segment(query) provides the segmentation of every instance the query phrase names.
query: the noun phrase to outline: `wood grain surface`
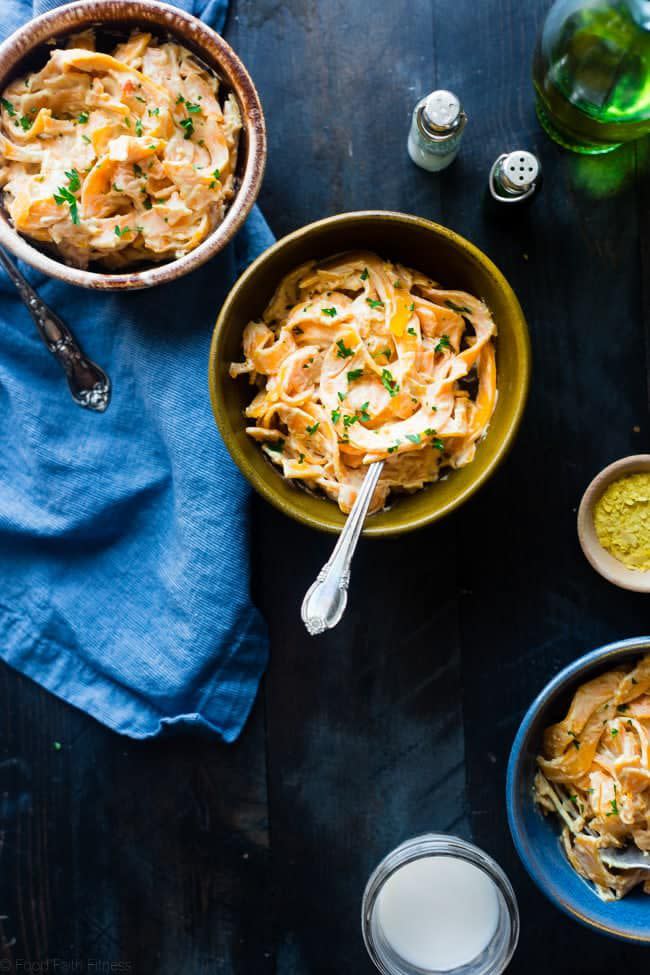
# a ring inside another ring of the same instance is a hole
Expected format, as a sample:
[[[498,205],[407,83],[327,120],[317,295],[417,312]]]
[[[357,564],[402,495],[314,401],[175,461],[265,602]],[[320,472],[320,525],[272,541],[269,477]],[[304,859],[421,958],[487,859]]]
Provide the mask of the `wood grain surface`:
[[[508,833],[504,808],[505,764],[519,719],[542,685],[571,659],[608,640],[643,634],[649,630],[646,597],[615,589],[595,574],[578,550],[575,513],[583,489],[600,467],[622,455],[648,450],[648,364],[650,308],[650,151],[646,141],[601,158],[573,157],[546,140],[535,119],[528,67],[546,0],[412,0],[407,4],[333,0],[235,0],[226,33],[257,82],[267,116],[271,152],[261,203],[277,236],[328,213],[373,207],[405,210],[441,221],[485,249],[514,286],[530,323],[534,361],[531,401],[518,441],[504,467],[477,497],[443,523],[397,540],[363,542],[355,559],[348,612],[335,632],[310,640],[299,619],[299,600],[330,551],[331,539],[295,525],[257,499],[254,505],[255,596],[270,622],[271,666],[246,731],[234,747],[187,735],[142,745],[117,737],[4,666],[0,677],[0,970],[49,971],[120,971],[146,974],[333,975],[372,972],[360,938],[360,899],[369,871],[390,848],[414,833],[437,829],[473,838],[504,866],[521,902],[522,936],[511,972],[639,975],[648,953],[593,934],[571,923],[540,895],[520,866]],[[470,118],[460,157],[449,171],[434,177],[413,167],[404,151],[410,113],[416,98],[438,85],[458,92]],[[525,213],[494,211],[484,200],[488,169],[499,152],[522,146],[538,153],[546,177],[541,195]]]

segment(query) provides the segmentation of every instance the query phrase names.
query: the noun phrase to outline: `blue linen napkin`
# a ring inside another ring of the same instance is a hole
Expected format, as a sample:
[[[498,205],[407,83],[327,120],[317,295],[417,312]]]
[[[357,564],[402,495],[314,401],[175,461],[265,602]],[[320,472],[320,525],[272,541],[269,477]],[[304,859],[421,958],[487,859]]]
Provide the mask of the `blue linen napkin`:
[[[248,488],[232,463],[213,422],[207,386],[207,360],[212,325],[230,285],[247,264],[274,240],[260,212],[255,210],[231,246],[198,271],[170,285],[131,294],[102,294],[74,288],[29,270],[28,275],[43,297],[72,327],[89,356],[104,367],[113,381],[113,399],[106,414],[93,414],[73,404],[63,372],[42,345],[30,317],[4,273],[0,278],[0,655],[14,667],[115,730],[140,739],[157,734],[167,725],[191,724],[212,729],[228,742],[236,738],[248,715],[267,657],[266,629],[249,596]],[[1,39],[30,17],[59,5],[50,0],[4,0]],[[227,0],[182,0],[177,4],[221,30],[226,16]]]

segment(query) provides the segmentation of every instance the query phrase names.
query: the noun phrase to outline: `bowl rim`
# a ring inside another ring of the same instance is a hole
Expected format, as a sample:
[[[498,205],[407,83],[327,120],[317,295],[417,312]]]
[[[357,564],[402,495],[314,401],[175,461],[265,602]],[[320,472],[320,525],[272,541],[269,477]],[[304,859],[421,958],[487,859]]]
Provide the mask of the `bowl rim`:
[[[266,126],[260,98],[246,67],[223,37],[195,16],[158,0],[77,0],[46,12],[22,25],[0,44],[0,90],[4,87],[6,77],[23,58],[63,27],[71,32],[90,21],[107,23],[136,20],[139,12],[143,14],[143,30],[150,23],[165,27],[182,42],[187,40],[177,26],[182,24],[209,64],[213,66],[236,96],[242,113],[242,126],[248,141],[248,154],[240,185],[222,221],[198,246],[182,257],[141,270],[123,271],[117,273],[90,271],[70,266],[40,251],[13,227],[4,211],[0,217],[0,243],[17,257],[49,276],[86,288],[110,291],[143,289],[174,280],[196,269],[224,248],[242,226],[257,198],[264,174],[267,152]]]
[[[322,228],[343,225],[351,219],[369,223],[380,220],[425,228],[469,253],[493,278],[512,304],[518,320],[524,349],[523,376],[516,392],[515,408],[498,448],[482,473],[439,510],[412,519],[406,524],[375,526],[366,524],[362,533],[364,537],[386,537],[399,535],[421,528],[446,516],[465,502],[490,478],[511,449],[523,417],[529,393],[532,358],[530,336],[523,311],[514,291],[503,274],[481,249],[451,229],[428,219],[398,211],[370,209],[357,211],[348,211],[319,219],[303,226],[280,238],[253,261],[234,283],[219,312],[212,335],[208,367],[208,378],[212,408],[219,431],[234,462],[259,494],[284,514],[309,527],[332,534],[339,534],[341,529],[305,512],[298,504],[286,504],[279,498],[271,485],[241,453],[233,451],[229,441],[232,428],[218,390],[217,371],[224,324],[239,293],[248,286],[260,266],[292,242],[308,236]]]
[[[541,892],[566,915],[586,927],[630,943],[650,944],[650,927],[645,935],[632,934],[614,926],[600,923],[567,901],[563,901],[552,888],[547,886],[541,871],[536,868],[534,857],[529,853],[530,845],[526,832],[523,828],[519,808],[519,787],[522,775],[522,763],[531,733],[531,728],[539,713],[560,691],[564,691],[593,665],[604,665],[608,662],[650,651],[650,635],[622,639],[601,646],[574,660],[547,683],[530,704],[520,724],[511,747],[507,768],[505,793],[508,824],[515,849],[526,871]]]
[[[593,515],[595,505],[609,485],[620,478],[636,473],[650,472],[650,454],[637,454],[624,456],[603,468],[592,480],[587,487],[580,502],[577,517],[577,528],[579,540],[583,553],[593,568],[604,578],[618,587],[632,591],[650,593],[650,571],[639,571],[630,569],[620,562],[601,545],[595,530]]]

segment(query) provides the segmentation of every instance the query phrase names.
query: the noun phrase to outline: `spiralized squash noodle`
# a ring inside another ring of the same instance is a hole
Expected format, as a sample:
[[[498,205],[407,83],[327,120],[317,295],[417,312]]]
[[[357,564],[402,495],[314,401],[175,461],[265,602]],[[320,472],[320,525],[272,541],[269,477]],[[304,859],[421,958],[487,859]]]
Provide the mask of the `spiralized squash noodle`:
[[[241,119],[237,103],[232,93],[220,104],[218,79],[185,48],[174,41],[162,42],[147,33],[133,33],[110,54],[96,50],[95,34],[90,30],[71,38],[66,49],[55,48],[42,70],[13,81],[2,94],[0,113],[0,180],[4,203],[17,232],[56,249],[68,263],[84,268],[98,260],[110,269],[120,269],[137,262],[178,258],[195,248],[222,221],[234,191],[234,176]]]
[[[258,392],[244,413],[251,422],[246,431],[287,478],[297,480],[336,501],[343,512],[349,512],[371,461],[386,461],[370,510],[383,508],[391,491],[413,492],[438,479],[445,468],[460,468],[473,460],[478,442],[486,433],[497,398],[494,345],[495,325],[485,303],[462,291],[441,290],[430,278],[411,268],[388,262],[370,252],[349,252],[326,261],[305,263],[283,279],[261,318],[246,325],[243,338],[244,362],[231,363],[231,377],[247,374]]]
[[[606,847],[620,848],[632,843],[645,852],[650,852],[650,769],[648,736],[650,732],[650,653],[634,667],[619,667],[583,684],[575,694],[565,718],[545,731],[542,754],[537,758],[539,769],[535,781],[535,797],[542,810],[559,816],[562,823],[562,843],[568,859],[577,873],[594,884],[596,893],[605,901],[617,900],[642,883],[644,892],[650,893],[649,874],[641,869],[618,871],[604,864],[600,851]]]

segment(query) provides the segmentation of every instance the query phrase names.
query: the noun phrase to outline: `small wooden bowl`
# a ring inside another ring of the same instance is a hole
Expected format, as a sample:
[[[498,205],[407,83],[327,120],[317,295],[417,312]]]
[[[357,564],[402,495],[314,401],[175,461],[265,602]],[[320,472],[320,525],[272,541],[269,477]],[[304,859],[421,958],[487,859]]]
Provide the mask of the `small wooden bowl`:
[[[181,258],[128,272],[112,273],[74,268],[36,246],[13,228],[5,211],[0,206],[0,244],[20,258],[46,274],[76,285],[99,290],[130,290],[146,288],[173,280],[197,268],[224,248],[242,225],[254,204],[260,188],[266,160],[266,132],[262,107],[255,87],[247,71],[230,46],[214,31],[195,17],[157,0],[78,0],[31,20],[11,35],[0,47],[0,92],[15,77],[36,65],[40,67],[45,59],[38,56],[49,49],[44,46],[91,27],[114,29],[127,33],[134,28],[147,29],[161,36],[171,36],[192,51],[217,74],[227,90],[235,94],[241,111],[242,127],[237,168],[238,189],[222,223],[197,247]]]
[[[627,475],[644,472],[650,472],[650,453],[625,457],[607,466],[594,478],[585,491],[578,510],[577,525],[579,539],[583,552],[593,568],[609,581],[622,588],[638,592],[650,593],[650,573],[629,569],[607,551],[601,544],[596,533],[594,522],[594,506],[611,483]]]

